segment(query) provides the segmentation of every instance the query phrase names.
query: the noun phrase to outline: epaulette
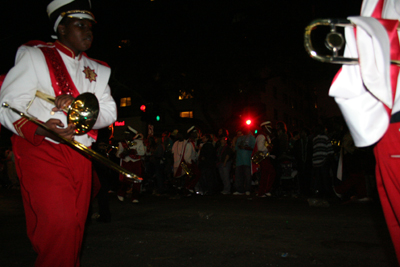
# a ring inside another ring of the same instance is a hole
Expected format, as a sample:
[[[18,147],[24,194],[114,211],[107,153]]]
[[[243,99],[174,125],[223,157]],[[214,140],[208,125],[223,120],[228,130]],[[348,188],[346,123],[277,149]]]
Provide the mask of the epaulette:
[[[29,41],[23,45],[34,47],[35,46],[41,45],[44,46],[53,46],[54,44],[50,42],[47,43],[43,41],[37,40],[33,40]]]

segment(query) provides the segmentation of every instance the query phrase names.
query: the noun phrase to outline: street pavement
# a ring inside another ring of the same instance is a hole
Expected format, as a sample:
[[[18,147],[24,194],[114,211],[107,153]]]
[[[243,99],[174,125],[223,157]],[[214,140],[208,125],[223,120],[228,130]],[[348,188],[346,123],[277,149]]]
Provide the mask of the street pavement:
[[[207,196],[177,197],[170,195],[157,196],[143,193],[139,204],[134,204],[128,201],[119,202],[115,194],[109,193],[112,218],[111,223],[100,223],[93,219],[87,227],[82,250],[81,267],[110,267],[141,266],[145,267],[210,266],[244,266],[248,267],[277,266],[398,266],[379,202],[377,199],[369,203],[343,203],[338,199],[330,199],[327,205],[320,207],[310,206],[307,198],[297,197],[281,197],[259,198],[252,195],[248,196],[218,195]],[[33,266],[36,255],[26,235],[25,222],[20,191],[0,188],[0,267]],[[96,201],[93,202],[93,211],[97,209]]]

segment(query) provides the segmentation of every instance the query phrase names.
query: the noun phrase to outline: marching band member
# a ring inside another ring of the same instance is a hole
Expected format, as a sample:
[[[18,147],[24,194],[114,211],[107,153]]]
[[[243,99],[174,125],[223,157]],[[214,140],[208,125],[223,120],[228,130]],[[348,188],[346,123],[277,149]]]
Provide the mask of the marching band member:
[[[172,152],[174,161],[173,168],[173,177],[178,178],[179,178],[185,175],[185,173],[183,169],[182,168],[181,163],[183,159],[183,156],[185,149],[187,141],[184,139],[182,134],[177,132],[176,136],[176,140],[173,145],[172,148]]]
[[[271,139],[269,135],[272,129],[270,121],[266,121],[260,124],[262,131],[255,139],[256,144],[253,150],[253,156],[260,152],[262,152],[265,158],[258,164],[252,163],[252,175],[257,171],[259,164],[260,176],[258,191],[257,196],[264,197],[271,196],[271,190],[274,183],[276,173],[274,168],[268,155],[272,150],[271,143]]]
[[[188,167],[193,173],[192,177],[186,176],[185,185],[185,195],[190,196],[194,193],[194,189],[198,182],[200,178],[200,174],[197,162],[198,158],[197,146],[196,145],[197,139],[199,134],[195,126],[193,126],[187,130],[188,138],[186,142],[185,151],[183,157],[184,162],[186,163]]]
[[[75,135],[75,126],[67,123],[66,115],[62,112],[62,108],[69,105],[79,94],[86,92],[93,93],[97,98],[100,106],[98,119],[93,128],[98,129],[108,126],[116,120],[116,104],[111,96],[108,84],[110,69],[106,64],[89,58],[84,52],[91,47],[93,38],[92,25],[95,21],[94,15],[90,12],[90,1],[54,0],[47,7],[47,11],[58,40],[53,43],[34,41],[21,46],[18,50],[14,67],[9,71],[4,81],[0,95],[1,103],[6,102],[12,107],[25,112],[37,118],[58,135],[70,140],[74,139],[88,147],[95,141],[96,133],[90,133],[79,136]],[[79,256],[90,199],[92,167],[90,160],[67,145],[58,143],[60,138],[8,109],[2,108],[0,112],[0,123],[13,132],[12,141],[18,175],[20,180],[27,225],[27,233],[34,249],[39,254],[34,266],[80,266]],[[27,111],[28,102],[33,99],[37,90],[55,96],[55,107],[42,99],[35,99]]]
[[[132,172],[140,177],[142,176],[142,157],[146,154],[146,149],[143,142],[143,135],[139,133],[134,129],[128,125],[128,131],[125,132],[125,141],[119,142],[118,150],[115,155],[120,158],[120,163],[122,167],[131,172]],[[139,203],[139,198],[141,186],[141,183],[133,183],[127,180],[124,175],[120,174],[119,178],[121,185],[117,193],[117,196],[120,201],[124,201],[127,189],[132,185],[132,195],[131,197],[132,203]]]
[[[359,147],[374,145],[374,152],[376,160],[376,172],[377,186],[387,224],[393,241],[397,257],[400,264],[400,205],[398,200],[400,196],[400,181],[399,177],[400,169],[400,91],[398,86],[400,66],[390,63],[391,60],[400,60],[400,48],[398,31],[400,15],[400,0],[364,0],[361,10],[361,16],[347,18],[357,26],[345,28],[346,40],[345,57],[358,58],[360,65],[344,65],[335,78],[329,92],[330,96],[334,97],[340,108],[346,120],[355,143]]]

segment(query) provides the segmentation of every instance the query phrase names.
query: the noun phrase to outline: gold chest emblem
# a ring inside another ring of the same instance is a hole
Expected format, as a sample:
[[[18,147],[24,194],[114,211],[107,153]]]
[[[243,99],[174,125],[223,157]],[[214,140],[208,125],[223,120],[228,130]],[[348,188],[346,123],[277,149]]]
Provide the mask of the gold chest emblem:
[[[94,68],[93,70],[88,67],[84,67],[84,69],[83,73],[85,73],[85,78],[89,79],[90,82],[95,81],[96,81],[97,74],[94,72]]]

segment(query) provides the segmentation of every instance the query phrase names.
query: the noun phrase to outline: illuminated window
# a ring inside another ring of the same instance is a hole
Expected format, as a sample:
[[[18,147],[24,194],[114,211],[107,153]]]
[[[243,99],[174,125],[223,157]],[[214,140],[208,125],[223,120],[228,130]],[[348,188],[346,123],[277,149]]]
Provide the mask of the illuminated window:
[[[120,103],[120,107],[124,107],[131,106],[131,97],[127,97],[125,98],[121,98]]]
[[[193,94],[194,90],[191,90],[191,92],[188,92],[180,90],[179,93],[179,100],[188,99],[189,99],[193,98]]]
[[[180,112],[180,117],[183,118],[193,118],[193,111],[182,111],[184,112]]]

